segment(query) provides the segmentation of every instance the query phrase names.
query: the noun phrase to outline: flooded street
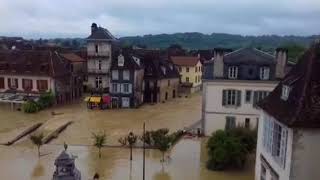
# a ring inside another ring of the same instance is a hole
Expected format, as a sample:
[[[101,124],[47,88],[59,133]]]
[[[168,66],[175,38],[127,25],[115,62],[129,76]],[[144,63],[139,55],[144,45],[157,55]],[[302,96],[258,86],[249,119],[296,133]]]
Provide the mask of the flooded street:
[[[142,149],[134,149],[133,154],[133,161],[131,165],[129,159],[129,149],[121,148],[102,148],[102,158],[98,159],[98,150],[94,147],[90,146],[92,143],[92,132],[106,131],[107,137],[107,144],[118,145],[118,138],[132,131],[138,134],[142,133],[142,125],[145,120],[147,129],[168,128],[173,131],[185,127],[189,126],[199,120],[201,115],[201,95],[195,95],[190,98],[180,98],[163,104],[149,105],[145,105],[138,109],[114,110],[88,110],[83,102],[47,110],[39,113],[30,115],[15,111],[11,111],[9,107],[3,106],[0,107],[0,137],[4,137],[9,136],[11,132],[35,122],[45,122],[52,119],[51,111],[64,114],[55,117],[67,121],[72,120],[74,122],[54,140],[49,145],[44,145],[41,149],[41,153],[45,155],[38,159],[36,148],[26,137],[22,139],[12,146],[0,146],[0,171],[1,179],[24,180],[34,179],[35,180],[46,180],[51,179],[54,169],[54,160],[63,149],[63,142],[69,144],[68,152],[77,156],[76,163],[77,168],[81,171],[82,179],[87,179],[92,178],[95,172],[98,172],[103,179],[128,180],[142,180]],[[194,180],[209,180],[213,179],[222,180],[253,180],[254,171],[254,164],[252,159],[244,170],[235,172],[231,172],[227,171],[221,172],[208,171],[205,167],[206,158],[205,139],[182,139],[170,152],[171,160],[169,160],[162,165],[160,162],[161,153],[157,150],[146,150],[146,180],[173,180],[177,179]]]

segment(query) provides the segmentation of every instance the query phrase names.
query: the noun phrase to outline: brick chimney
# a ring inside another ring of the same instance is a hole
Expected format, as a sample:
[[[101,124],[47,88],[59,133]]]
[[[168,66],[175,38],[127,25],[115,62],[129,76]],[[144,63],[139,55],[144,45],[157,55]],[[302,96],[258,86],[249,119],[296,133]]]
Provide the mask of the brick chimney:
[[[94,32],[98,29],[98,27],[96,23],[92,23],[91,28],[91,34]]]
[[[276,67],[275,76],[277,79],[281,79],[284,78],[285,74],[285,68],[287,63],[288,57],[287,55],[288,51],[286,48],[277,48],[276,51]]]
[[[213,66],[214,64],[213,73],[213,77],[216,78],[223,78],[224,72],[223,74],[224,70],[224,64],[223,60],[224,54],[224,49],[220,48],[215,48],[214,51],[214,61]]]

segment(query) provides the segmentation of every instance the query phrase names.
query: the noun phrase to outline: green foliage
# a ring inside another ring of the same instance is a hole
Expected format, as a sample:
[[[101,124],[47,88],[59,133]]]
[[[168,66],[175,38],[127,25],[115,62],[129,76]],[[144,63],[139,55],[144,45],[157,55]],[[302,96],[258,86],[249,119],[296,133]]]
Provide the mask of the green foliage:
[[[40,109],[40,107],[36,102],[32,101],[27,101],[27,102],[23,104],[22,108],[25,113],[35,113],[39,111]]]
[[[296,43],[288,43],[284,45],[282,45],[282,48],[284,48],[288,49],[288,57],[289,59],[295,61],[293,62],[297,62],[297,59],[303,54],[306,49],[305,47]]]
[[[37,101],[38,105],[42,108],[41,109],[47,108],[53,105],[55,100],[54,94],[50,91],[48,92],[46,92],[41,94],[38,103]]]
[[[208,169],[217,170],[223,170],[229,168],[241,168],[244,166],[248,153],[254,151],[256,144],[256,132],[242,127],[238,127],[230,130],[219,130],[213,133],[209,139],[207,145],[209,157],[207,164]]]
[[[94,146],[96,146],[99,150],[99,158],[101,158],[101,149],[104,145],[106,142],[106,135],[105,133],[101,133],[95,134],[97,133],[91,133],[93,134]]]
[[[43,143],[43,140],[44,136],[41,132],[40,134],[34,134],[30,136],[30,139],[34,145],[36,145],[38,149],[38,155],[40,158],[40,148]]]
[[[162,162],[164,162],[164,155],[167,150],[169,150],[169,149],[171,145],[171,137],[169,135],[161,133],[158,134],[158,135],[154,137],[154,143],[155,147],[161,151],[162,153]]]

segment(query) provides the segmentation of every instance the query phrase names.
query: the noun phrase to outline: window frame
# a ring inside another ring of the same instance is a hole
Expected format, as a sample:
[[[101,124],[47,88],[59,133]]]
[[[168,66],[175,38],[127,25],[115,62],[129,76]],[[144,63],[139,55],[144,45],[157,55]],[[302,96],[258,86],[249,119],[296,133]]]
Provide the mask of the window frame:
[[[259,74],[260,80],[269,80],[270,78],[270,67],[266,66],[262,66],[261,68],[260,66],[260,72],[259,70],[260,73]]]
[[[251,103],[252,101],[252,93],[253,95],[252,90],[246,90],[245,93],[245,103]]]
[[[285,101],[287,101],[289,97],[291,91],[291,87],[287,85],[282,85],[281,99]]]
[[[128,70],[123,70],[123,74],[122,72],[123,76],[123,80],[130,80],[130,71]]]
[[[228,69],[228,78],[231,79],[237,79],[238,77],[238,66],[229,66]]]
[[[112,70],[112,80],[119,80],[119,71],[117,70]]]

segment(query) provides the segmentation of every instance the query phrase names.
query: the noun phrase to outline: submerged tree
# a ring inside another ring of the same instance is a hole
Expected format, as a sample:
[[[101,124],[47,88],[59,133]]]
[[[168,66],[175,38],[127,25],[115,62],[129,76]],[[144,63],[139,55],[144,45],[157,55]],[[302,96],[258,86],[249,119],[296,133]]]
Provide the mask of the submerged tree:
[[[94,142],[94,146],[96,146],[98,148],[99,152],[99,158],[101,158],[101,149],[106,142],[106,135],[105,133],[101,133],[97,134],[96,133],[92,133],[93,135]]]
[[[169,149],[171,144],[171,140],[170,136],[166,134],[160,134],[162,133],[158,134],[158,136],[154,136],[154,139],[155,147],[160,150],[162,154],[162,158],[161,162],[164,162],[165,161],[164,157],[167,150],[168,151]]]
[[[130,132],[126,139],[127,139],[128,143],[130,147],[130,161],[132,161],[132,150],[133,146],[137,141],[137,135],[136,135],[132,132]]]
[[[38,151],[38,157],[40,157],[40,148],[43,143],[43,140],[44,136],[41,132],[40,134],[34,134],[30,136],[30,139],[35,146],[36,144]]]

